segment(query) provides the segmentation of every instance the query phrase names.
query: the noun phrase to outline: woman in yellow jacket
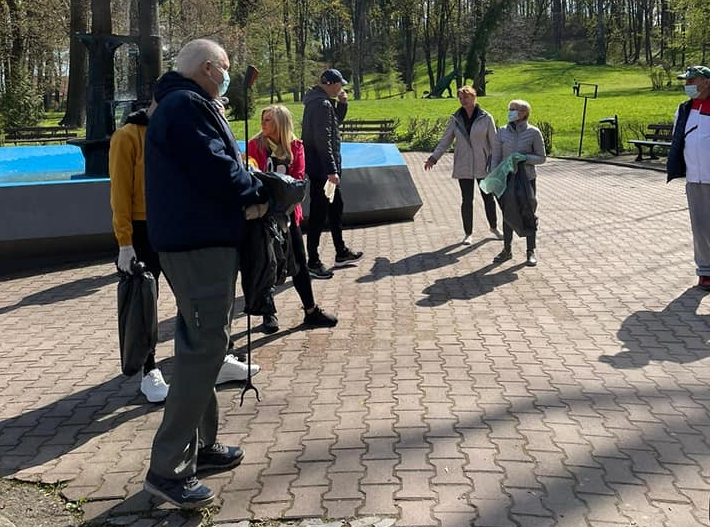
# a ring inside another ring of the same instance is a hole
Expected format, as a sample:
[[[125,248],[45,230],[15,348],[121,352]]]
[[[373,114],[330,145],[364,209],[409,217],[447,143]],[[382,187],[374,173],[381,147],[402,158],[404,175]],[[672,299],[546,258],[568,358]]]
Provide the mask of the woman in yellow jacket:
[[[154,275],[157,285],[161,269],[158,254],[152,249],[148,240],[146,221],[144,168],[144,151],[145,135],[149,119],[156,105],[154,100],[150,106],[131,113],[128,117],[125,125],[116,130],[111,139],[109,153],[110,196],[113,228],[119,247],[117,266],[121,271],[131,273],[131,263],[136,259],[145,263],[148,269]],[[169,388],[155,362],[155,350],[151,350],[144,366],[140,389],[149,402],[161,402],[165,400]]]

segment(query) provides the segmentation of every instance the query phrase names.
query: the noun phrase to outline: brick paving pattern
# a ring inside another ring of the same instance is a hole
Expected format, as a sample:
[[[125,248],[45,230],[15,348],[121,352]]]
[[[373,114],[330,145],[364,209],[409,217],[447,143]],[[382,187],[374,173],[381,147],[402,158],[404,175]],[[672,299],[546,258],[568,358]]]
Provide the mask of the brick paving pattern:
[[[423,173],[424,153],[404,154],[425,204],[413,221],[347,230],[346,241],[366,256],[359,266],[337,270],[334,280],[313,282],[318,303],[341,319],[336,329],[303,330],[299,299],[289,284],[275,297],[282,331],[265,337],[252,319],[254,358],[264,369],[254,380],[263,398],[259,403],[250,393],[240,408],[241,384],[220,386],[221,442],[241,444],[247,452],[242,467],[205,479],[218,494],[215,522],[235,526],[240,520],[378,518],[382,525],[447,527],[564,526],[602,527],[621,526],[670,527],[708,526],[710,486],[710,296],[697,289],[683,182],[665,183],[663,172],[554,159],[538,169],[539,266],[524,267],[525,240],[514,239],[512,260],[500,265],[491,264],[502,243],[489,236],[479,195],[476,199],[474,245],[462,246],[458,185],[450,179],[451,156],[446,156],[432,172]],[[119,370],[115,299],[117,280],[110,260],[3,278],[0,287],[0,476],[30,481],[69,482],[63,493],[71,500],[84,500],[85,519],[122,516],[124,525],[196,525],[141,490],[153,435],[161,419],[161,406],[146,403],[138,393],[139,378],[124,378]],[[161,285],[158,360],[170,379],[175,304],[164,281]],[[245,346],[246,317],[238,315],[232,327],[238,346]],[[331,241],[324,235],[323,258],[333,258]]]

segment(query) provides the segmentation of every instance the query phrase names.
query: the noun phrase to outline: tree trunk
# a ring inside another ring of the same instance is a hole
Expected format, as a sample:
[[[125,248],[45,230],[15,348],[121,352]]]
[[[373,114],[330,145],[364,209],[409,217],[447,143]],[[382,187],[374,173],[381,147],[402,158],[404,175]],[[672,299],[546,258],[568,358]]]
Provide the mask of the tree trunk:
[[[350,4],[351,6],[352,27],[354,38],[351,58],[352,70],[352,87],[355,100],[361,100],[361,80],[363,76],[362,66],[363,68],[362,57],[364,52],[368,6],[367,0],[351,0]]]
[[[295,56],[294,79],[295,100],[298,101],[302,100],[306,90],[305,80],[306,58],[306,46],[310,35],[309,32],[310,17],[309,0],[295,0],[296,18],[294,27],[295,39]]]
[[[401,65],[402,77],[406,91],[413,91],[414,66],[416,53],[415,44],[414,31],[412,23],[412,17],[405,15],[401,17],[402,37],[402,54]]]
[[[60,123],[65,126],[80,128],[86,126],[87,79],[87,50],[84,44],[77,38],[77,34],[88,32],[88,0],[71,0],[70,7],[70,49],[68,85],[66,98],[67,102],[65,114]]]
[[[606,42],[604,20],[604,0],[597,0],[597,55],[596,62],[598,65],[602,65],[606,64]]]
[[[552,7],[552,31],[553,49],[556,55],[560,54],[562,46],[563,25],[562,10],[562,5],[561,0],[552,0],[551,9]]]

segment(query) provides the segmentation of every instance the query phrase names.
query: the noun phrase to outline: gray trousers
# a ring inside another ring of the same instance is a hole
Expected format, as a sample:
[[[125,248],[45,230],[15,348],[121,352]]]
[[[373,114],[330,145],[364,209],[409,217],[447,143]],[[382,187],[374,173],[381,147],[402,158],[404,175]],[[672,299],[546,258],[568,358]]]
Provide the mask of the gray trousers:
[[[175,297],[178,311],[176,319],[174,367],[162,422],[153,441],[150,466],[152,471],[162,477],[179,479],[195,475],[198,448],[211,445],[216,441],[218,418],[218,405],[214,385],[228,348],[232,310],[239,259],[237,248],[206,248],[184,252],[163,252],[159,254],[162,268]]]
[[[694,250],[694,256],[696,267],[696,274],[699,276],[710,276],[710,184],[704,183],[686,183],[686,192],[689,209],[691,228],[693,236]]]

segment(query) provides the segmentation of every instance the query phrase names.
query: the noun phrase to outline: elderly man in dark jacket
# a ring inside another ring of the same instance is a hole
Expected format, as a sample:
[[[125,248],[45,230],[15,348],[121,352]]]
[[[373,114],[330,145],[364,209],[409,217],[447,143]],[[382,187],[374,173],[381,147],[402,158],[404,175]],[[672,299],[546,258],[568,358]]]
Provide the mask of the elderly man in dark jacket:
[[[167,73],[157,83],[154,96],[158,104],[147,129],[145,152],[146,204],[148,234],[176,300],[175,362],[162,422],[153,441],[150,466],[144,485],[144,489],[182,508],[200,508],[212,502],[215,494],[197,479],[197,472],[205,470],[225,470],[238,466],[244,455],[240,447],[220,445],[217,441],[218,406],[214,386],[228,350],[232,310],[239,259],[238,248],[242,239],[246,221],[266,212],[268,197],[260,182],[246,170],[228,124],[214,101],[225,92],[229,83],[229,59],[223,48],[211,40],[199,39],[187,43],[176,56],[176,71]]]
[[[363,253],[351,251],[344,243],[342,233],[342,224],[343,202],[339,186],[342,168],[339,125],[344,119],[347,112],[347,94],[342,87],[348,83],[337,69],[328,69],[322,73],[319,84],[312,87],[304,96],[305,107],[302,122],[302,139],[304,146],[306,165],[306,173],[310,181],[310,203],[307,240],[308,266],[311,277],[319,279],[330,279],[334,274],[321,262],[318,250],[321,235],[327,218],[336,252],[335,267],[345,266],[356,263],[362,259]],[[328,181],[334,188],[330,197],[326,196],[325,186]]]

